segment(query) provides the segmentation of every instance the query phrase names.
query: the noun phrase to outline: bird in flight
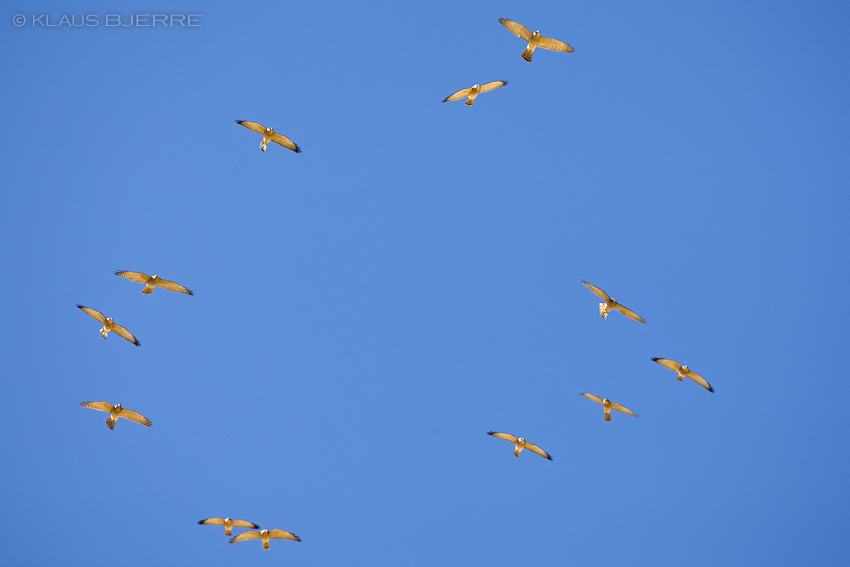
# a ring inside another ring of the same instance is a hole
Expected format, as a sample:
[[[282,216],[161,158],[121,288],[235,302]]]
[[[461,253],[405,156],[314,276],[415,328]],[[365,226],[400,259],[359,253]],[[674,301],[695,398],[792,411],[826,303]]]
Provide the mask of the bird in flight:
[[[617,310],[626,316],[632,319],[645,324],[646,322],[644,319],[629,309],[620,304],[601,289],[583,280],[581,280],[584,285],[600,298],[604,300],[604,303],[599,304],[600,315],[605,320],[611,309]]]
[[[96,310],[78,304],[76,306],[104,325],[99,331],[105,340],[109,332],[113,331],[120,336],[124,338],[137,346],[140,346],[140,342],[125,328],[115,323],[112,318],[105,318],[102,313]]]
[[[274,142],[297,153],[301,153],[301,148],[285,136],[274,132],[272,128],[266,128],[260,124],[255,122],[236,120],[236,123],[241,125],[253,131],[263,135],[263,139],[260,145],[260,149],[265,153],[267,144],[270,141]]]
[[[151,427],[152,423],[149,419],[134,411],[123,408],[120,403],[114,406],[107,402],[99,401],[97,402],[81,402],[81,406],[109,413],[110,415],[106,422],[107,426],[114,431],[115,422],[121,417]]]
[[[206,525],[223,525],[225,528],[225,535],[230,536],[232,535],[232,528],[235,527],[257,529],[261,527],[245,520],[233,520],[230,518],[221,518],[216,517],[200,520],[197,524]]]
[[[501,17],[498,21],[516,36],[528,42],[525,50],[521,55],[526,61],[531,62],[534,50],[538,47],[549,50],[571,53],[575,51],[570,45],[555,39],[544,37],[540,34],[539,30],[532,33],[529,29],[518,23]]]
[[[468,96],[465,104],[470,106],[474,104],[475,98],[480,94],[508,84],[508,81],[495,81],[482,85],[475,84],[470,88],[462,89],[447,97],[442,101],[443,103],[458,100]]]
[[[603,405],[604,411],[604,417],[605,421],[611,421],[611,417],[610,413],[612,409],[637,417],[638,415],[622,405],[614,403],[607,399],[604,399],[589,393],[581,393],[581,395],[587,398]]]
[[[714,391],[713,387],[703,378],[698,374],[689,369],[688,366],[683,366],[673,360],[654,357],[651,359],[664,367],[677,372],[676,378],[681,382],[686,377],[690,378],[700,385],[713,393]]]
[[[160,287],[167,290],[184,293],[190,295],[194,295],[192,291],[185,287],[172,281],[162,279],[157,275],[150,276],[146,274],[138,272],[122,271],[115,271],[115,275],[120,276],[132,281],[146,284],[140,293],[147,294],[152,294],[155,287]]]
[[[522,438],[518,438],[511,434],[488,431],[489,435],[514,443],[515,447],[513,454],[518,458],[520,453],[523,449],[527,449],[551,461],[553,458],[545,451],[535,444],[528,442]]]
[[[293,540],[298,542],[302,541],[299,537],[292,533],[279,529],[267,530],[266,528],[259,531],[246,531],[229,540],[229,543],[233,543],[253,539],[261,539],[263,542],[263,549],[270,549],[270,539],[284,539]]]

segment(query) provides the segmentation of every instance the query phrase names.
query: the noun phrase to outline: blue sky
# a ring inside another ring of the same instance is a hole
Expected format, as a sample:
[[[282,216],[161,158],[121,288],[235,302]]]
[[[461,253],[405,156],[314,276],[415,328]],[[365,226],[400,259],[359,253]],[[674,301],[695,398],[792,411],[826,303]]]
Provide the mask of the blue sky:
[[[0,418],[3,560],[11,565],[81,565],[118,556],[127,565],[480,565],[625,563],[633,565],[791,565],[839,562],[848,500],[848,430],[841,405],[850,395],[845,369],[848,262],[848,18],[847,3],[513,2],[351,3],[326,2],[175,5],[40,2],[7,8],[0,38],[6,118],[0,141],[5,163],[0,219],[6,323],[0,329],[6,405]],[[208,516],[230,516],[297,533],[304,542],[228,543],[222,528],[196,525]],[[525,44],[496,22],[503,16],[575,46],[574,55],[537,50],[530,65],[519,57]],[[197,28],[105,27],[106,14],[201,14]],[[78,406],[87,399],[118,402],[151,418],[151,429],[122,420],[109,432],[104,415]],[[194,298],[157,289],[150,297],[114,270],[157,273],[195,290]],[[603,322],[582,278],[600,287],[647,319],[645,327],[615,313]],[[272,126],[304,148],[297,155],[276,145],[259,152],[260,136],[233,123],[238,118]],[[112,334],[106,342],[77,302],[101,310],[140,338],[140,349]],[[654,355],[686,362],[715,386],[715,395],[651,362]],[[439,101],[457,90],[495,79],[510,85],[479,97],[473,107]],[[522,435],[554,455],[552,463],[487,436],[488,429]],[[101,25],[82,28],[33,26],[32,16],[97,15]],[[611,423],[580,392],[593,392],[631,407],[640,417],[615,414]]]

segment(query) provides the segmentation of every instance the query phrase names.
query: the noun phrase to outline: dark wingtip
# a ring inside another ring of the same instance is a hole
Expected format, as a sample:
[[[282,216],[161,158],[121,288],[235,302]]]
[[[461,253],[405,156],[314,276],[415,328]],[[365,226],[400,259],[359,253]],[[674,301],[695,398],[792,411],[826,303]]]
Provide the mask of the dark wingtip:
[[[656,361],[656,362],[662,358],[660,357],[652,357],[651,359],[652,361]]]
[[[301,153],[302,151],[300,147],[296,143],[295,152],[296,153]]]
[[[497,432],[493,431],[488,431],[487,434],[489,435],[493,435]]]
[[[715,392],[714,388],[710,386],[708,389],[711,393],[714,393]]]
[[[135,346],[141,346],[141,344],[139,340],[137,338],[133,344],[135,344]]]
[[[188,294],[188,295],[193,296],[194,294],[191,290],[187,290]]]
[[[243,124],[241,123],[245,121],[242,120],[236,120],[234,121],[238,124]]]
[[[553,459],[554,458],[550,455],[546,457],[548,458],[548,460],[552,461]]]
[[[125,271],[123,270],[119,270],[114,272],[114,275],[119,275]]]
[[[206,520],[202,520],[198,521],[198,524],[203,525],[205,521]]]

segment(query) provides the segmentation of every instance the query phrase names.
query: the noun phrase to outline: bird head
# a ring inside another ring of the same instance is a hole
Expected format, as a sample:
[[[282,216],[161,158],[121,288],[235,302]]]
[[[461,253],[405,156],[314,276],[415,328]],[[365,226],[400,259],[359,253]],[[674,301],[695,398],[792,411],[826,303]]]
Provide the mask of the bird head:
[[[269,530],[267,529],[261,529],[260,532],[262,534],[268,534],[269,532]]]
[[[273,134],[274,132],[272,127],[268,127],[266,130],[268,134]]]
[[[118,405],[117,403],[114,407],[119,410],[123,408],[122,407],[120,403]]]
[[[518,438],[518,441],[521,443],[525,441],[524,438]]]
[[[606,398],[602,400],[604,406],[610,404],[610,400]]]
[[[113,323],[113,318],[109,317],[108,318],[107,316],[106,321],[111,323],[112,321]]]
[[[471,88],[476,89],[480,87],[480,85],[478,84],[476,84]]]
[[[538,37],[541,35],[538,29],[537,31],[533,32],[533,36]]]
[[[682,368],[682,372],[687,373],[689,370],[688,366],[686,365],[685,364]]]

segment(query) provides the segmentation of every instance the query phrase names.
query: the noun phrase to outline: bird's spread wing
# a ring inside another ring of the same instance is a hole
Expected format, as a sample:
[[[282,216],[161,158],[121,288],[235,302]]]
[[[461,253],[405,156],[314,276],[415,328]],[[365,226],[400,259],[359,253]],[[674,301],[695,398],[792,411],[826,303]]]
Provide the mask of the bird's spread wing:
[[[190,295],[194,295],[192,291],[185,287],[175,282],[167,280],[160,279],[160,281],[156,284],[157,286],[167,290],[184,293]]]
[[[236,120],[236,123],[241,125],[251,130],[261,134],[265,134],[265,128],[260,124],[255,122]]]
[[[581,395],[585,397],[598,403],[602,404],[603,402],[602,398],[599,397],[592,394],[586,393],[581,393]]]
[[[575,50],[569,45],[556,39],[544,37],[541,37],[537,46],[548,50],[564,52],[571,53]]]
[[[480,92],[483,93],[508,84],[508,81],[495,81],[480,85]]]
[[[115,333],[129,341],[137,346],[140,346],[140,342],[125,328],[119,325],[115,324],[112,329]]]
[[[489,435],[515,443],[517,442],[518,438],[513,435],[506,433],[501,433],[490,431],[488,433]]]
[[[260,531],[247,531],[232,538],[228,543],[233,543],[246,540],[253,539],[261,539]]]
[[[619,304],[615,304],[614,307],[617,311],[621,312],[624,315],[632,319],[640,322],[645,324],[646,322],[645,320],[634,312],[627,308]]]
[[[525,448],[551,461],[553,458],[546,452],[538,446],[532,443],[526,442]]]
[[[637,414],[633,412],[627,408],[619,404],[611,402],[611,409],[615,410],[637,417]]]
[[[673,360],[669,359],[665,359],[656,357],[653,357],[652,360],[665,367],[678,373],[681,369],[681,365],[677,362]]]
[[[610,298],[606,292],[599,288],[583,280],[581,280],[583,284],[595,294],[606,302],[610,301]]]
[[[269,531],[269,537],[272,539],[287,539],[301,542],[301,540],[299,537],[294,534],[284,530],[280,529],[274,529]]]
[[[232,520],[232,525],[235,527],[247,528],[258,529],[261,527],[248,521],[240,520]]]
[[[703,378],[699,375],[694,372],[689,370],[687,376],[708,390],[713,393],[714,391],[713,387]]]
[[[532,37],[532,32],[522,25],[516,22],[501,17],[498,21],[510,31],[515,35],[528,42]]]
[[[297,153],[301,153],[301,148],[287,137],[276,133],[271,137],[271,141],[276,143]]]
[[[99,401],[97,402],[84,402],[80,403],[81,406],[106,412],[111,413],[115,406],[107,402]]]
[[[152,426],[152,422],[148,419],[140,414],[132,410],[122,409],[119,415],[122,417],[141,424],[145,425],[149,427]]]
[[[78,309],[79,308],[104,325],[106,323],[106,319],[103,314],[98,311],[84,306],[80,304],[77,304]]]
[[[465,97],[469,95],[471,88],[466,88],[460,90],[453,94],[447,97],[442,101],[443,103],[458,100]]]
[[[125,278],[132,281],[140,283],[147,283],[151,279],[149,275],[142,273],[138,272],[122,271],[115,271],[114,274]]]
[[[225,525],[224,519],[216,517],[214,518],[210,518],[199,521],[198,523],[202,525]],[[236,525],[235,523],[234,521],[234,525]]]

